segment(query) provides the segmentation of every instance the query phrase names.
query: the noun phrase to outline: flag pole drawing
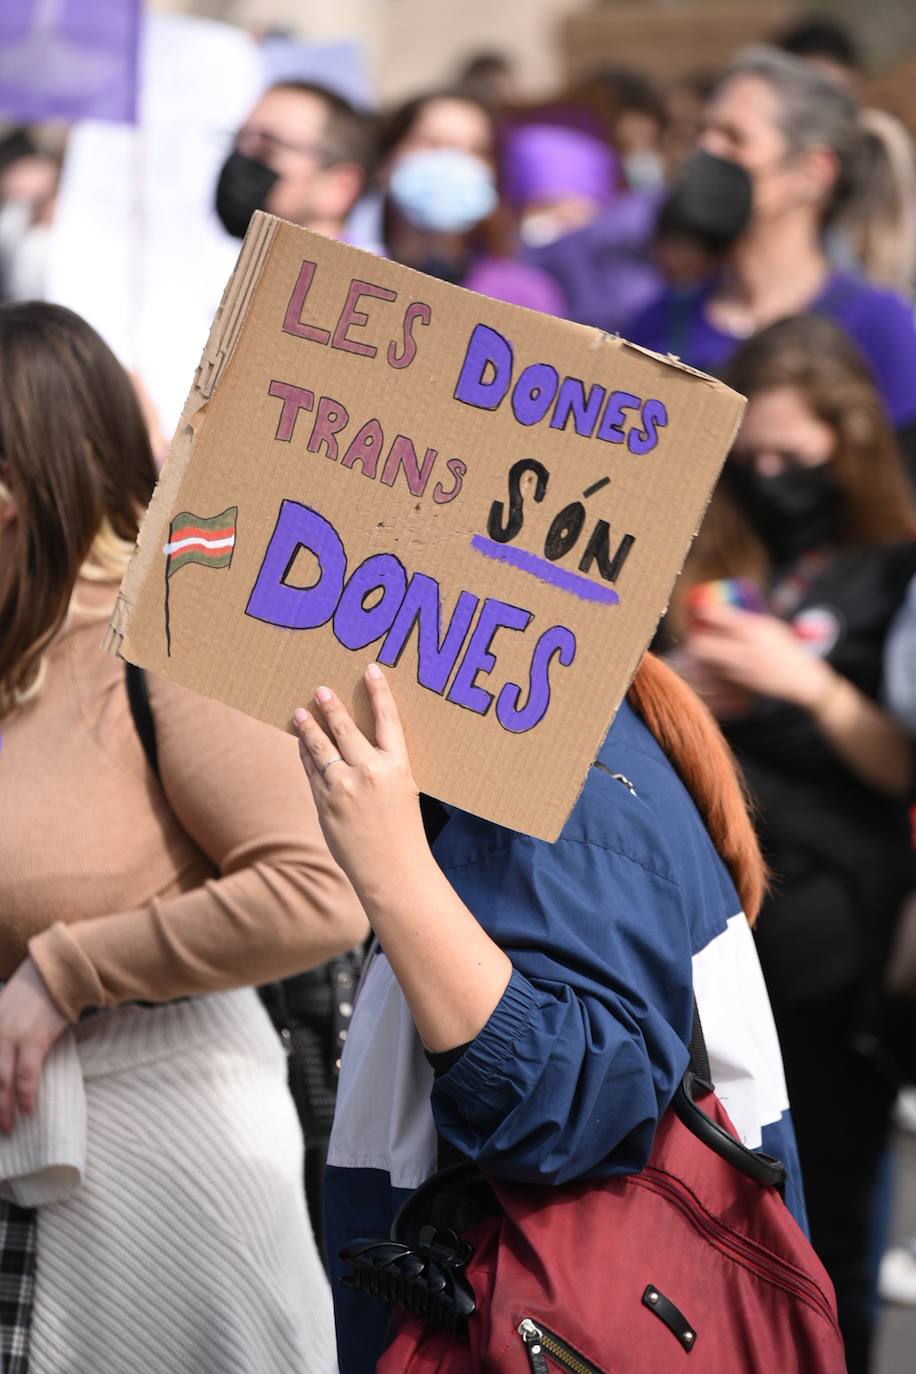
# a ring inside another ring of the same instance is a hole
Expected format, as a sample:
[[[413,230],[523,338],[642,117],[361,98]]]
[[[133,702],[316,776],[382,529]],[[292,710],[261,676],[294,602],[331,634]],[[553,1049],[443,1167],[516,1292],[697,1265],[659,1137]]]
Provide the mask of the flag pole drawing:
[[[190,563],[198,563],[213,569],[230,567],[236,540],[238,506],[232,506],[216,516],[203,518],[189,512],[181,512],[172,519],[169,528],[169,538],[163,549],[166,557],[165,608],[165,625],[168,656],[171,656],[169,592],[171,578],[180,569]]]

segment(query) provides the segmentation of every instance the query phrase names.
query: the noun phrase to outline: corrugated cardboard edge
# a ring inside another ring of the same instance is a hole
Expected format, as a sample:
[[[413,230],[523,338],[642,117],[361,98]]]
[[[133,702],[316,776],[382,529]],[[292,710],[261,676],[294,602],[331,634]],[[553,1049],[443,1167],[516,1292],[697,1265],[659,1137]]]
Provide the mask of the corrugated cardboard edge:
[[[721,380],[684,362],[676,355],[671,353],[663,354],[630,341],[618,333],[612,334],[600,329],[594,329],[595,336],[593,347],[609,344],[618,349],[625,349],[663,365],[667,368],[672,368],[693,377],[717,390],[739,395],[734,389]]]
[[[136,552],[125,574],[103,643],[104,650],[121,657],[123,643],[128,633],[137,595],[155,561],[160,558],[169,516],[192,454],[195,434],[203,419],[206,406],[221,378],[236,346],[260,275],[280,223],[275,218],[257,211],[245,238],[234,270],[226,286],[165,464],[151,502],[139,530]]]

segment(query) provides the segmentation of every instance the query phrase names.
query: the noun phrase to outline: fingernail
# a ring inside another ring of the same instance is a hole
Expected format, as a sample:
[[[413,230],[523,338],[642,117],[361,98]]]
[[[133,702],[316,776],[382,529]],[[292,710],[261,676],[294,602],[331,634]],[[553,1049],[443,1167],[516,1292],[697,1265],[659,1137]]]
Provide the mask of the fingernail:
[[[310,719],[308,711],[300,707],[295,710],[292,717],[293,724],[299,729]]]
[[[315,696],[317,701],[323,705],[329,702],[332,698],[333,694],[329,688],[325,686],[320,686],[316,689]]]
[[[367,677],[371,679],[377,680],[382,678],[382,671],[377,663],[373,662],[368,665],[366,672]]]

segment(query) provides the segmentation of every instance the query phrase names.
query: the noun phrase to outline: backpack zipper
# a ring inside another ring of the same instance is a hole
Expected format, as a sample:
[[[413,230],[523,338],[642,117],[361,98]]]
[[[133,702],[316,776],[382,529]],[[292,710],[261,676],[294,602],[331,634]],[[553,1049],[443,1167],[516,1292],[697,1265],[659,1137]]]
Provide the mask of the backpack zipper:
[[[838,1328],[828,1300],[816,1283],[789,1263],[771,1258],[768,1252],[751,1240],[740,1236],[724,1226],[697,1204],[697,1200],[690,1191],[671,1176],[647,1165],[639,1176],[634,1175],[630,1181],[638,1186],[648,1187],[667,1196],[696,1228],[706,1233],[714,1245],[765,1280],[814,1307],[836,1332]]]
[[[550,1374],[547,1356],[556,1365],[572,1374],[606,1374],[599,1367],[580,1354],[554,1333],[529,1318],[523,1318],[517,1329],[525,1346],[532,1374]]]

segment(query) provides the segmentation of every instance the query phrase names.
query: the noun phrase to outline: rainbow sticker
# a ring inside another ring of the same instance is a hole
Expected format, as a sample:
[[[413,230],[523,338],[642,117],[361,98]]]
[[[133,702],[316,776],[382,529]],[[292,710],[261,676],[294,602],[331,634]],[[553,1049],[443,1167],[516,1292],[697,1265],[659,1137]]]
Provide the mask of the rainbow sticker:
[[[700,584],[691,589],[687,596],[688,607],[692,610],[718,605],[726,605],[749,612],[762,613],[767,609],[764,597],[757,583],[752,579],[744,577],[720,579]]]

